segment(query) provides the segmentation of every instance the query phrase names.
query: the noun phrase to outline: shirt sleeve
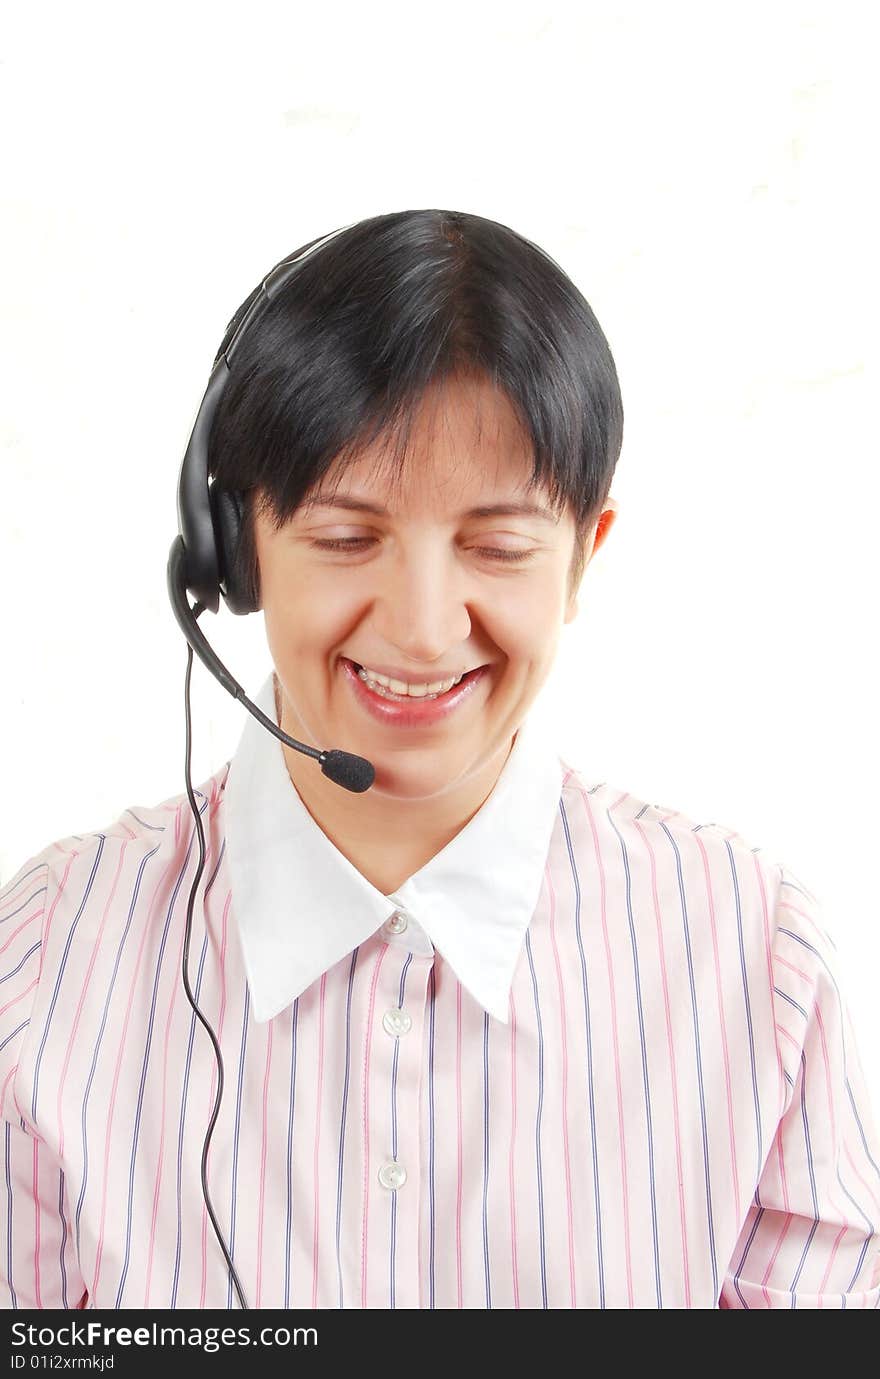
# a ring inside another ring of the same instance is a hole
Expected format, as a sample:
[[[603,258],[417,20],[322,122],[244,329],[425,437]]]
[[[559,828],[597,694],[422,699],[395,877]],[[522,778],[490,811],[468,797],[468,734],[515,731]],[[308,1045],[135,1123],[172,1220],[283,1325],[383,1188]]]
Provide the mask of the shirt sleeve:
[[[49,873],[49,864],[38,857],[24,864],[10,881],[0,887],[0,1140],[0,1167],[0,1306],[3,1310],[85,1308],[88,1292],[80,1275],[62,1168],[35,1126],[26,1120],[16,1098],[16,1076],[40,979],[43,929]]]
[[[785,1092],[780,1117],[720,1293],[720,1308],[878,1308],[880,1301],[880,1144],[846,999],[840,990],[838,957],[815,898],[789,869],[782,866],[774,918],[771,959],[777,1050]]]

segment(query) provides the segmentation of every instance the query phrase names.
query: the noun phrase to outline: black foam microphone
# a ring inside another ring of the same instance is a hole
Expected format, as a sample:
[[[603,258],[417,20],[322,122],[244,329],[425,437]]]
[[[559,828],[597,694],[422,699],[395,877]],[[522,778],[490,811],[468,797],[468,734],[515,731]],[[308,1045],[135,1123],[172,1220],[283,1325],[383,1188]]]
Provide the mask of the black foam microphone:
[[[198,602],[191,607],[188,600],[185,573],[185,546],[182,536],[178,536],[172,547],[167,568],[168,591],[177,621],[188,643],[209,671],[237,701],[243,704],[262,725],[290,747],[317,760],[324,774],[334,782],[353,792],[362,793],[374,784],[375,767],[365,758],[336,749],[322,751],[294,739],[285,733],[251,701],[211,647],[197,623],[197,619],[206,606]]]

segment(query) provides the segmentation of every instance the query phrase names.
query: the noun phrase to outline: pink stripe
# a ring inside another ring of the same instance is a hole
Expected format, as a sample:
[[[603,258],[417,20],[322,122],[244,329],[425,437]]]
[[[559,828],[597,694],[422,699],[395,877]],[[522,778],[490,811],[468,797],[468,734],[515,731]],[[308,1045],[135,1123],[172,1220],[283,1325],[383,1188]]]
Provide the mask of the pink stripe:
[[[838,1141],[837,1121],[830,1060],[824,1022],[819,1000],[814,998],[813,1011],[819,1032],[825,1080],[826,1101],[831,1143],[836,1145]],[[840,1240],[847,1227],[855,1227],[856,1223],[850,1216],[846,1208],[841,1206],[832,1190],[832,1185],[829,1181],[828,1188],[829,1202],[833,1203],[844,1224],[839,1233],[827,1264],[820,1291],[824,1290]],[[880,1201],[854,1160],[850,1151],[848,1139],[844,1136],[843,1141],[844,1151],[856,1176],[876,1211],[880,1211]],[[782,962],[809,983],[810,979],[806,973],[780,958]],[[800,1053],[800,1045],[792,1041]]]
[[[778,910],[787,910],[796,915],[807,923],[809,927],[818,937],[823,943],[827,941],[827,937],[822,929],[807,912],[796,905],[787,901],[780,899],[777,905]]]
[[[460,1310],[463,1306],[461,1215],[462,1211],[463,1141],[462,1114],[462,1023],[461,1019],[462,997],[461,983],[456,981],[456,1103],[457,1151],[456,1208],[455,1212],[456,1230],[457,1305]]]
[[[97,1296],[98,1292],[105,1235],[109,1179],[109,1166],[113,1124],[128,1032],[135,1001],[135,995],[141,991],[139,976],[146,944],[153,930],[157,902],[164,892],[164,885],[168,872],[173,873],[179,866],[179,860],[175,857],[162,875],[151,896],[146,922],[143,926],[134,970],[130,982],[124,1023],[121,1037],[118,1044],[113,1080],[109,1098],[106,1130],[104,1134],[104,1153],[100,1216],[97,1240],[94,1277],[89,1291],[92,1297]]]
[[[226,897],[223,910],[219,963],[220,1005],[215,1035],[222,1057],[222,1038],[227,1000],[226,964],[227,948],[228,918],[232,899],[231,890]],[[201,1242],[202,1252],[202,1266],[200,1300],[200,1308],[204,1309],[207,1285],[207,1231],[209,1218],[206,1204],[203,1197]],[[208,1102],[207,1121],[213,1115],[218,1069],[216,1056],[212,1047],[211,1052],[211,1081]],[[205,1173],[210,1193],[210,1159],[214,1141],[212,1136],[205,1163]],[[210,932],[206,910],[205,921],[210,943]],[[224,1268],[229,1271],[224,1259]]]
[[[826,1100],[828,1109],[827,1114],[830,1125],[830,1136],[832,1144],[836,1145],[838,1141],[837,1123],[831,1066],[824,1022],[820,1002],[816,999],[814,1013],[819,1032],[825,1077]],[[848,1138],[845,1133],[842,1135],[844,1152],[858,1181],[875,1212],[880,1213],[880,1200],[873,1188],[868,1182],[852,1155]]]
[[[33,980],[23,991],[2,1006],[0,1006],[0,1017],[4,1014],[19,1002],[39,985],[39,978],[37,975]]]
[[[768,1007],[772,1012],[775,1008],[774,977],[773,966],[773,941],[771,937],[769,908],[764,878],[758,854],[754,853],[753,858],[754,869],[761,900],[764,941],[765,975],[767,986]],[[786,1085],[782,1055],[777,1040],[775,1049],[778,1072],[779,1101],[777,1113],[777,1118],[782,1114],[786,1098]]]
[[[712,940],[716,983],[716,995],[723,1054],[728,1128],[733,1197],[736,1220],[742,1220],[743,1212],[737,1160],[732,1085],[726,1016],[724,1012],[723,985],[717,929],[715,899],[709,860],[704,842],[699,833],[694,831],[693,835],[702,860]]]
[[[174,978],[171,984],[171,998],[167,1008],[163,1054],[162,1088],[160,1133],[155,1178],[143,1307],[147,1310],[150,1306],[150,1291],[153,1263],[157,1237],[157,1223],[161,1186],[164,1168],[164,1152],[167,1109],[168,1057],[174,1013],[182,983],[183,954],[186,936],[186,924],[181,931]],[[204,903],[204,881],[212,865],[210,809],[208,811],[205,846],[205,862],[199,882]],[[195,854],[194,872],[199,868],[199,850],[195,848],[197,832],[195,820],[188,846]],[[187,894],[187,909],[190,885],[183,881],[179,895]],[[197,888],[196,903],[199,892]]]
[[[51,927],[55,912],[63,895],[72,866],[79,855],[77,852],[72,852],[67,855],[67,862],[64,873],[56,895],[48,911],[43,932],[43,939],[40,954],[39,972],[41,976],[45,955],[48,950]]]
[[[511,988],[509,999],[510,1025],[511,1100],[511,1123],[509,1161],[509,1191],[512,1277],[515,1309],[520,1308],[519,1291],[516,1211],[515,1168],[516,1120],[517,1102],[516,1063],[516,1013],[513,992]]]
[[[625,1122],[623,1099],[623,1081],[620,1058],[617,1008],[612,956],[608,926],[606,878],[602,858],[602,850],[595,819],[589,797],[583,789],[578,789],[578,794],[584,806],[591,832],[599,882],[601,919],[612,1014],[612,1040],[614,1055],[620,1164],[628,1303],[631,1309],[634,1304],[634,1291],[632,1267],[632,1253]],[[628,796],[625,795],[609,808],[611,812]]]
[[[41,905],[33,914],[19,924],[19,925],[10,935],[6,942],[0,948],[0,956],[12,944],[18,935],[24,929],[43,914],[43,908]]]
[[[777,1031],[787,1039],[793,1047],[799,1056],[800,1054],[801,1045],[786,1028],[777,1022],[775,1026]]]
[[[690,1308],[692,1304],[686,1204],[684,1188],[685,1176],[683,1163],[681,1133],[681,1117],[679,1099],[677,1066],[675,1054],[669,975],[666,961],[661,902],[657,882],[656,855],[643,826],[637,820],[634,825],[642,840],[649,859],[651,872],[651,885],[663,995],[665,1021],[673,1103],[673,1122],[677,1171],[680,1239],[685,1295],[685,1307]]]
[[[35,1305],[37,1309],[42,1308],[41,1279],[41,1206],[39,1191],[39,1143],[35,1138],[32,1149],[33,1167],[32,1185],[34,1208],[34,1271]]]
[[[379,950],[371,981],[366,1024],[366,1035],[363,1066],[363,1086],[364,1108],[363,1119],[364,1159],[363,1206],[361,1278],[361,1305],[364,1310],[367,1306],[367,1260],[369,1209],[370,1155],[369,1116],[370,1059],[376,991],[381,967],[390,945],[383,943]]]
[[[263,1241],[266,1198],[266,1171],[269,1136],[268,1115],[271,1064],[272,1058],[274,1020],[268,1022],[266,1062],[263,1083],[261,1151],[258,1220],[256,1299],[255,1305],[258,1310],[261,1306],[262,1294]]]
[[[17,1071],[18,1066],[16,1063],[10,1070],[5,1079],[0,1094],[0,1114],[11,1123],[12,1115],[20,1115],[18,1108],[13,1085],[11,1094],[14,1110],[12,1114],[6,1115],[5,1109],[6,1097],[6,1090],[13,1082],[14,1077]]]
[[[571,1184],[570,1151],[568,1129],[568,1064],[567,1021],[564,986],[555,928],[556,899],[548,862],[544,872],[549,898],[549,916],[550,936],[556,973],[560,1016],[560,1034],[562,1053],[562,1130],[565,1172],[567,1229],[568,1239],[570,1306],[577,1309],[577,1297],[573,1232],[573,1214]]]
[[[844,1139],[844,1152],[854,1174],[865,1193],[875,1212],[880,1213],[880,1201],[872,1187],[867,1181],[850,1150],[849,1139]]]
[[[322,1112],[322,1091],[324,1068],[325,1008],[325,998],[327,975],[326,970],[322,975],[320,984],[319,1015],[318,1077],[315,1104],[315,1113],[316,1119],[313,1164],[314,1193],[313,1200],[314,1219],[313,1248],[312,1307],[317,1309],[317,1295],[319,1271],[319,1228],[320,1206],[320,1139]]]
[[[835,1238],[819,1287],[819,1307],[824,1307],[823,1296],[826,1290],[831,1271],[840,1243],[846,1232],[846,1226],[842,1224]]]
[[[766,1285],[771,1273],[772,1268],[792,1221],[790,1213],[790,1201],[785,1160],[781,1135],[776,1135],[776,1155],[785,1211],[784,1226],[778,1236],[777,1242],[763,1276],[761,1284],[765,1307],[769,1309],[772,1305],[770,1293]]]
[[[808,973],[799,967],[777,954],[775,960],[778,965],[785,967],[794,973],[808,984],[810,984],[811,979]]]
[[[0,884],[0,910],[9,906],[10,911],[16,907],[16,890],[20,887],[27,890],[34,882],[33,876],[20,878],[14,887],[11,880],[8,884],[9,888],[6,892]],[[8,922],[9,916],[0,920],[0,924]],[[37,913],[42,913],[43,905]]]
[[[110,894],[104,906],[101,922],[97,937],[92,945],[86,975],[82,985],[65,1053],[63,1065],[58,1085],[56,1112],[59,1129],[59,1139],[58,1158],[63,1161],[64,1149],[63,1092],[71,1061],[77,1049],[77,1041],[76,1037],[91,978],[101,946],[101,941],[125,858],[128,841],[122,843],[119,853],[118,862]]]
[[[777,1240],[763,1275],[761,1283],[763,1297],[767,1308],[771,1307],[771,1297],[767,1285],[773,1273],[773,1269],[782,1246],[791,1227],[794,1219],[791,1215],[787,1215],[779,1232]]]

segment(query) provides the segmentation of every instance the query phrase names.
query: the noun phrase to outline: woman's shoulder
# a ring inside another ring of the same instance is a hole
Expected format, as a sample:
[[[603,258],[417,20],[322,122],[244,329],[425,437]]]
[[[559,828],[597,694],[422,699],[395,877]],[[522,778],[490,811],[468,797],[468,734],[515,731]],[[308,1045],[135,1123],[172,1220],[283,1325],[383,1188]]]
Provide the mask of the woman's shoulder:
[[[121,925],[138,895],[142,899],[152,885],[192,849],[193,813],[186,789],[157,803],[129,805],[104,825],[55,838],[21,863],[12,875],[0,884],[0,1115],[10,1120],[10,1079],[16,1068],[37,999],[48,991],[62,966],[70,959],[72,945],[94,944],[102,925]],[[228,773],[228,762],[205,781],[192,789],[207,835]],[[122,904],[108,903],[120,896],[127,897]]]
[[[113,818],[102,824],[55,838],[23,862],[9,879],[0,883],[0,927],[6,924],[9,910],[17,915],[21,889],[33,874],[40,871],[44,878],[66,878],[89,867],[97,855],[124,850],[131,855],[142,855],[159,847],[166,848],[179,846],[186,831],[182,826],[186,818],[192,819],[193,815],[188,790],[182,790],[157,802],[129,804]],[[218,771],[192,788],[193,799],[203,819],[221,797],[229,767],[228,760]]]
[[[725,853],[742,860],[747,856],[756,857],[770,874],[780,875],[785,867],[770,847],[749,836],[747,829],[738,828],[682,803],[666,804],[653,802],[637,789],[629,789],[619,782],[591,778],[589,774],[560,756],[563,772],[562,789],[563,805],[569,814],[579,817],[592,827],[624,841],[633,838],[652,846],[656,844],[698,853],[702,847],[710,854]]]

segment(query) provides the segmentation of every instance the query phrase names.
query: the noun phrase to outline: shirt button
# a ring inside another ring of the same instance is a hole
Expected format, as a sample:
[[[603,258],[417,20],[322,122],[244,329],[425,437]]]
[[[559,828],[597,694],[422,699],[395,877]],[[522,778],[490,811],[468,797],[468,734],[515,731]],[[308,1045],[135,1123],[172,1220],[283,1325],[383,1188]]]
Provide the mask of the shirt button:
[[[385,1187],[393,1190],[399,1188],[405,1183],[407,1175],[404,1166],[394,1161],[388,1161],[381,1166],[378,1172],[379,1181]]]
[[[407,1012],[397,1008],[391,1008],[383,1014],[383,1027],[389,1035],[397,1037],[408,1032],[412,1025],[412,1018]]]
[[[394,912],[386,923],[385,927],[388,932],[394,934],[398,934],[404,932],[407,926],[407,916],[399,910]]]

